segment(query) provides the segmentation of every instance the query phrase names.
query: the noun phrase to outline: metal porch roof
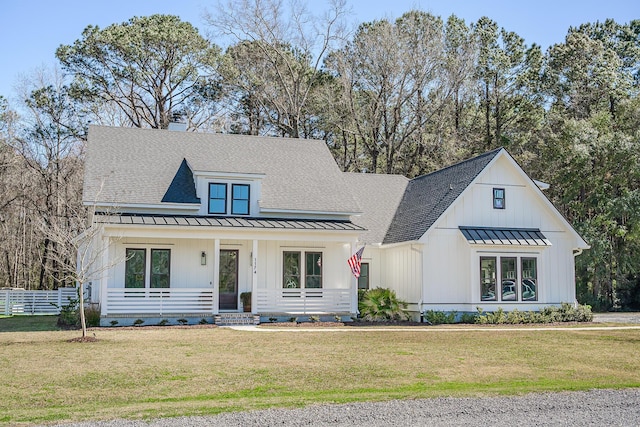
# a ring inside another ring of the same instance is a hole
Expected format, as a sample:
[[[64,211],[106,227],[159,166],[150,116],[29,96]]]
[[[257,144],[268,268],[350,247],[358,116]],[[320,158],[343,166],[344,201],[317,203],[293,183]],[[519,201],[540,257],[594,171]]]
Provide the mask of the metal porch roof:
[[[262,218],[228,217],[194,216],[170,215],[132,215],[123,214],[117,215],[96,213],[95,219],[97,223],[119,225],[145,225],[168,226],[203,227],[251,228],[256,229],[315,230],[348,231],[365,231],[365,229],[348,221],[324,220],[307,220]]]
[[[483,227],[460,226],[459,229],[470,244],[499,245],[512,245],[551,246],[551,243],[539,229],[527,228],[505,228]]]

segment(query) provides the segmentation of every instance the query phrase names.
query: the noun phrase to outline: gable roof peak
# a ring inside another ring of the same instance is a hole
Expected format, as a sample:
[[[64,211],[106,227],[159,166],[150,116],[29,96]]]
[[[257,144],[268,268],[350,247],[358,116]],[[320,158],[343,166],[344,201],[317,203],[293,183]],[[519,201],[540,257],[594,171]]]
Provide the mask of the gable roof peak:
[[[387,244],[418,240],[473,181],[500,153],[507,151],[503,148],[498,148],[475,157],[455,164],[423,176],[416,177],[409,182],[397,210],[382,243]]]

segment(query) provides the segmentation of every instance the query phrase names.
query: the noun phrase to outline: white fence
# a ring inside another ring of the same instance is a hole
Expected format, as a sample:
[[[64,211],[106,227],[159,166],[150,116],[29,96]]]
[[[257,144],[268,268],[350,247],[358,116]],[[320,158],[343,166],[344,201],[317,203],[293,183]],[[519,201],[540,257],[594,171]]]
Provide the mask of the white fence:
[[[156,314],[161,316],[167,314],[213,314],[213,290],[205,288],[142,288],[138,289],[130,288],[109,288],[107,292],[107,300],[102,302],[102,315],[123,314]]]
[[[294,289],[287,288],[283,289],[269,290],[261,289],[257,291],[257,304],[258,312],[263,313],[281,313],[304,314],[337,313],[350,313],[356,311],[351,309],[351,292],[347,289]]]
[[[5,289],[0,289],[0,313],[7,315],[24,315],[47,314],[59,314],[61,306],[69,304],[69,300],[78,298],[78,293],[76,287],[69,287],[51,291],[39,290]]]

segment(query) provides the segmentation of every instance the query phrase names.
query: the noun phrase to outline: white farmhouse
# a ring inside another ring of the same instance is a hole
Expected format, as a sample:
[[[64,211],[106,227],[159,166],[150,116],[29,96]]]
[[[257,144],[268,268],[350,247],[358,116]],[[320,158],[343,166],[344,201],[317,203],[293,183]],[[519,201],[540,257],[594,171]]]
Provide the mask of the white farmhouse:
[[[142,318],[147,325],[166,319],[228,323],[296,317],[349,318],[357,314],[357,288],[378,287],[394,288],[417,318],[423,310],[466,311],[505,309],[533,310],[575,300],[574,256],[589,247],[542,193],[541,184],[531,180],[504,149],[495,150],[437,172],[410,180],[396,175],[341,173],[324,141],[91,126],[87,146],[83,200],[96,211],[91,220],[101,231],[88,242],[100,265],[91,283],[91,302],[100,306],[103,326],[117,320],[120,326]],[[346,260],[365,244],[359,280],[352,275]],[[242,293],[251,310],[243,315]]]

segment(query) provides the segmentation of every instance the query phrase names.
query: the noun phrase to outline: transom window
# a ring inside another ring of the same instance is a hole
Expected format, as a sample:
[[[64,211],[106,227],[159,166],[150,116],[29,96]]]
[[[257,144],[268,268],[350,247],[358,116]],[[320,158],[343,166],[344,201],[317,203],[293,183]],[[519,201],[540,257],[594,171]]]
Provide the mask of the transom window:
[[[493,191],[493,208],[496,209],[505,209],[505,189],[503,188],[494,188]]]
[[[231,213],[235,215],[249,215],[249,210],[250,190],[249,185],[245,184],[232,184],[232,196]]]
[[[511,256],[501,257],[490,256],[486,257],[480,257],[480,289],[482,301],[538,301],[537,290],[537,258],[531,257],[519,257]],[[497,286],[501,288],[497,291]]]
[[[126,248],[125,275],[125,288],[170,288],[170,249],[150,249],[150,260],[147,259],[147,253],[146,249],[130,248]],[[149,281],[147,284],[147,277],[149,277]],[[150,266],[147,271],[147,264]]]
[[[209,183],[209,203],[208,212],[211,214],[226,214],[227,184],[223,183]]]
[[[311,252],[285,251],[283,254],[283,288],[306,288],[310,289],[317,288],[322,288],[323,284],[322,265],[322,252]],[[304,258],[304,264],[301,262]]]

